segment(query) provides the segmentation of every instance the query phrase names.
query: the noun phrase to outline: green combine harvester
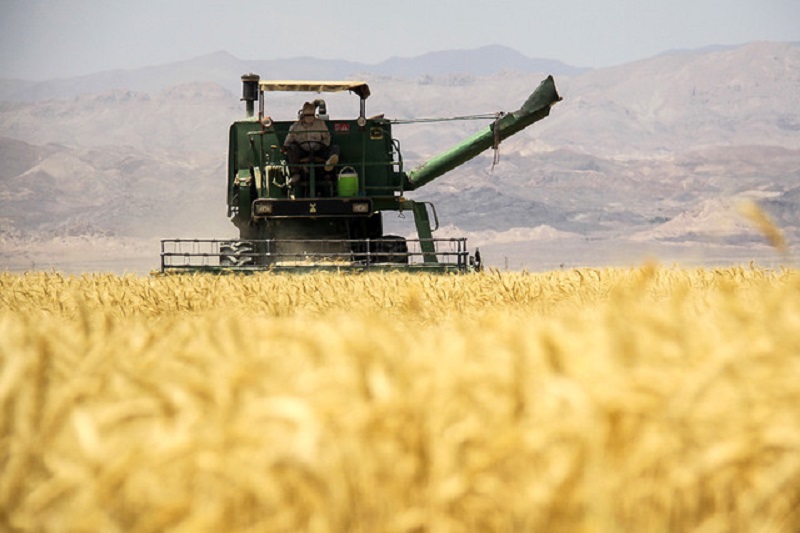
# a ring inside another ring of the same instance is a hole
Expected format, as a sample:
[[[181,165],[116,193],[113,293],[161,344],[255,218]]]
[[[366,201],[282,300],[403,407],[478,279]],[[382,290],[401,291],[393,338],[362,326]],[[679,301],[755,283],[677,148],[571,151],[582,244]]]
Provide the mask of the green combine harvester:
[[[398,139],[393,138],[392,125],[397,123],[380,115],[367,118],[365,105],[371,91],[364,81],[267,81],[252,73],[242,76],[246,118],[230,126],[227,189],[228,215],[239,231],[239,240],[197,239],[161,240],[161,272],[214,271],[402,270],[465,273],[481,269],[480,251],[471,256],[465,238],[433,238],[439,222],[432,203],[407,198],[405,192],[413,191],[452,170],[548,115],[552,106],[561,100],[551,76],[546,77],[518,111],[496,114],[490,126],[406,173]],[[356,118],[328,118],[325,100],[317,98],[303,107],[313,106],[316,121],[330,135],[330,145],[338,147],[337,157],[332,159],[318,145],[305,147],[302,159],[290,161],[284,142],[295,120],[275,121],[265,113],[265,95],[277,91],[321,93],[348,91],[360,97],[360,111]],[[383,233],[383,214],[389,212],[412,213],[418,237],[413,239]]]

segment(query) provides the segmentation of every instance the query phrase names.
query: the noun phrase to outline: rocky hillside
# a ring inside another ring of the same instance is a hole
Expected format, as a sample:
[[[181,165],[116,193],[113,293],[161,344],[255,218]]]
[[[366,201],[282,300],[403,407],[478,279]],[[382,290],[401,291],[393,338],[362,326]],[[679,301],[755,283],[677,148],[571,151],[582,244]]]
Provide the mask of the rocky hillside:
[[[612,68],[555,76],[564,101],[556,105],[550,117],[500,145],[500,163],[492,168],[492,153],[487,153],[414,194],[436,202],[443,232],[469,232],[470,238],[494,253],[496,265],[512,256],[512,266],[532,266],[534,250],[555,243],[596,247],[626,244],[638,249],[647,245],[739,247],[737,253],[769,254],[762,234],[736,210],[742,200],[756,200],[780,227],[794,248],[800,240],[800,110],[800,47],[779,43],[754,43],[728,49],[670,54]],[[0,238],[8,246],[60,236],[153,239],[166,236],[231,236],[233,231],[225,216],[224,187],[228,124],[243,115],[238,93],[238,72],[224,86],[214,79],[241,66],[225,54],[192,61],[190,82],[163,87],[166,72],[183,72],[179,81],[187,82],[186,65],[156,67],[125,73],[135,87],[86,93],[84,80],[61,80],[52,86],[84,87],[73,95],[37,97],[35,89],[25,98],[7,96],[13,83],[0,81],[0,162]],[[433,67],[412,71],[405,60],[402,71],[412,75],[359,72],[373,88],[367,113],[385,113],[389,118],[451,117],[516,109],[546,74],[506,68],[491,73],[446,71],[417,75]],[[394,127],[410,167],[483,127],[486,122],[444,121]],[[283,95],[270,100],[269,114],[284,118],[293,116],[303,95]],[[332,117],[356,115],[357,99],[347,95],[328,99]],[[307,59],[307,68],[321,62]],[[329,69],[348,68],[338,62]]]

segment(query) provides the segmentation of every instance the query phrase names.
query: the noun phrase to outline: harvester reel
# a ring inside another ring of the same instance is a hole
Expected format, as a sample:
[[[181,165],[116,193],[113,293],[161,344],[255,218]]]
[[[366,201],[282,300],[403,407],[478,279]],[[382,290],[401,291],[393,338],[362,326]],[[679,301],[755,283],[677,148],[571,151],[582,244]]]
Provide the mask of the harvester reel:
[[[225,243],[220,246],[220,258],[219,260],[220,266],[227,267],[246,266],[254,264],[254,258],[251,254],[255,251],[252,243],[239,241],[234,242]]]

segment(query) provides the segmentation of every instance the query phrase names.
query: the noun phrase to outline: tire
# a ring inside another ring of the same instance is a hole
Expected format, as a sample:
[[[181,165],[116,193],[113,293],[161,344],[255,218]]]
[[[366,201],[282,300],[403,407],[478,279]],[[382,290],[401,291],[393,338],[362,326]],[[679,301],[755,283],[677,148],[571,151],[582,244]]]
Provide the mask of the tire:
[[[393,235],[384,235],[380,241],[374,243],[373,258],[373,263],[409,264],[408,246],[405,238]]]

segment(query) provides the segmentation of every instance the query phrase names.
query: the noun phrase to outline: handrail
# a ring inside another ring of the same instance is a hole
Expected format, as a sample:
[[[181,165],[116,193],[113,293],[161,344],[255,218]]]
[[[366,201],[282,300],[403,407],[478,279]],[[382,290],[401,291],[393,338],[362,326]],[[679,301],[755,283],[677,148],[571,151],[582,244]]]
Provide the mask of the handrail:
[[[312,267],[335,267],[345,269],[365,269],[390,266],[401,269],[434,269],[466,272],[471,262],[465,238],[413,239],[402,240],[405,249],[375,246],[383,243],[396,245],[400,240],[380,238],[376,239],[269,239],[243,240],[205,239],[161,239],[161,271],[200,270],[212,269],[225,270],[265,270],[295,266]],[[427,252],[422,251],[422,242],[434,245],[437,261],[432,263],[423,261]],[[310,249],[303,249],[303,244],[308,244]]]

